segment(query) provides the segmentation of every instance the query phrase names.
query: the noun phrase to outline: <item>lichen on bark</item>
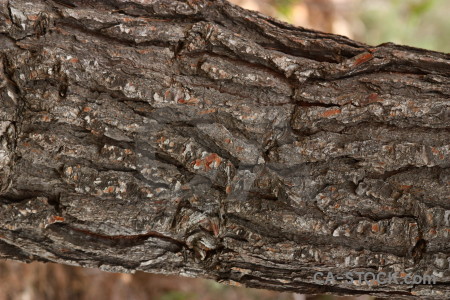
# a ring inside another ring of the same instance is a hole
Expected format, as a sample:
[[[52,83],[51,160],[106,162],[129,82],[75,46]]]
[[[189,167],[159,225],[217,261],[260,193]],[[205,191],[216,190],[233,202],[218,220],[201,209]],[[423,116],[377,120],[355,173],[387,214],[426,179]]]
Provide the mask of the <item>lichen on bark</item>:
[[[390,43],[373,47],[343,37],[295,27],[219,0],[50,1],[0,0],[0,257],[26,261],[38,260],[100,268],[112,272],[149,272],[211,278],[225,283],[305,293],[372,294],[382,297],[448,299],[450,293],[450,180],[449,55]],[[316,283],[313,276],[317,272],[340,274],[347,272],[399,272],[437,276],[436,285],[354,285],[343,280],[327,285]]]

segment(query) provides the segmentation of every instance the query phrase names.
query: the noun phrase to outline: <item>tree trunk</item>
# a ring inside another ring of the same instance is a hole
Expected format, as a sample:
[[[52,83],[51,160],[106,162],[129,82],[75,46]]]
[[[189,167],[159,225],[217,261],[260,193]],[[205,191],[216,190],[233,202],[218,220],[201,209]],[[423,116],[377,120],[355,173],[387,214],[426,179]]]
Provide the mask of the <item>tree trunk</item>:
[[[372,294],[381,297],[449,299],[450,295],[450,101],[450,55],[388,43],[373,47],[343,37],[299,28],[232,5],[223,0],[107,0],[34,0],[0,0],[0,204],[0,257],[29,262],[35,260],[99,268],[114,272],[147,272],[211,278],[224,283],[303,293]],[[349,282],[346,278],[326,283],[328,272],[338,277],[348,272],[397,273],[435,276],[436,284],[365,282]]]

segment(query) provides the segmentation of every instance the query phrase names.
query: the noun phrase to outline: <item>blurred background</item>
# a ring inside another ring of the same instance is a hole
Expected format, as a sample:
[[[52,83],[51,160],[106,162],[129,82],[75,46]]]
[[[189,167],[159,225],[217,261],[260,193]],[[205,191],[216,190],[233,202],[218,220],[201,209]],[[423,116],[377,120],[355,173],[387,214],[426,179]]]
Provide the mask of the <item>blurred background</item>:
[[[252,299],[305,300],[318,299],[322,300],[343,299],[374,300],[374,297],[364,296],[357,297],[309,296],[289,293],[282,293],[238,287],[227,286],[208,280],[138,273],[134,274],[113,274],[94,269],[88,269],[52,264],[34,263],[30,264],[8,261],[0,261],[0,300],[26,300],[107,299],[120,299],[195,300],[223,299],[228,300],[236,299],[248,300]],[[232,0],[232,2],[248,9],[255,10],[293,24],[300,26],[343,35],[368,44],[375,45],[389,41],[444,52],[450,52],[450,0],[266,0]]]
[[[376,45],[386,42],[391,42],[443,52],[450,53],[450,0],[445,0],[230,0],[234,3],[248,9],[255,10],[293,24],[299,26],[342,35],[372,45]]]
[[[337,297],[329,295],[310,296],[288,293],[284,293],[240,287],[223,285],[211,280],[187,278],[172,276],[157,275],[138,272],[134,274],[123,274],[109,273],[94,269],[51,264],[37,263],[26,264],[17,262],[8,261],[0,263],[0,300],[93,300],[219,300],[355,300],[374,300],[375,298],[367,296],[353,297]]]

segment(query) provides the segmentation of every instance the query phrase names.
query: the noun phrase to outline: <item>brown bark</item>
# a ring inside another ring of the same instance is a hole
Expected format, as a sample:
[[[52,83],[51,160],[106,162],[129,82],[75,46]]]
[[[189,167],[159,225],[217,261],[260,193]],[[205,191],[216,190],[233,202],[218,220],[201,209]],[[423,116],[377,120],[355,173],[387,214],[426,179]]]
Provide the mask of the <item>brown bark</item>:
[[[389,44],[373,47],[338,36],[291,26],[220,0],[48,1],[0,0],[0,202],[0,257],[26,261],[38,260],[93,267],[115,272],[147,272],[211,278],[220,282],[303,293],[372,294],[382,297],[448,299],[450,295],[449,108],[450,59],[448,54]],[[401,272],[436,276],[437,284],[398,284],[358,285],[341,280],[331,284],[320,284],[312,278],[317,271],[339,275],[349,272]]]

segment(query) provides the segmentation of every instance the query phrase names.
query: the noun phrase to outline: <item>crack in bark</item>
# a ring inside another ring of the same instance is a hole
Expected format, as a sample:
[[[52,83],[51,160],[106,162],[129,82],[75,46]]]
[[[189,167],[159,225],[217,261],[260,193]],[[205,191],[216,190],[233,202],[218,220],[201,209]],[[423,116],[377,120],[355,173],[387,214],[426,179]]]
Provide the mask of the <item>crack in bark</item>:
[[[244,10],[222,1],[154,1],[150,4],[67,0],[37,1],[33,10],[18,0],[5,8],[14,24],[6,28],[0,39],[16,45],[0,49],[5,80],[0,83],[0,104],[8,116],[9,91],[17,96],[13,117],[0,118],[0,130],[13,125],[13,158],[8,190],[0,194],[2,234],[15,243],[0,249],[0,256],[10,256],[14,246],[23,249],[17,260],[37,259],[72,263],[122,272],[143,271],[201,276],[258,287],[300,292],[369,293],[382,297],[418,298],[413,292],[448,295],[449,272],[445,269],[448,256],[448,167],[450,126],[446,112],[450,69],[447,54],[388,44],[372,47],[341,37],[294,27]],[[440,274],[439,283],[428,290],[425,285],[381,287],[313,284],[311,275],[319,265],[322,271],[413,269],[417,273]],[[24,18],[14,17],[13,6]]]

